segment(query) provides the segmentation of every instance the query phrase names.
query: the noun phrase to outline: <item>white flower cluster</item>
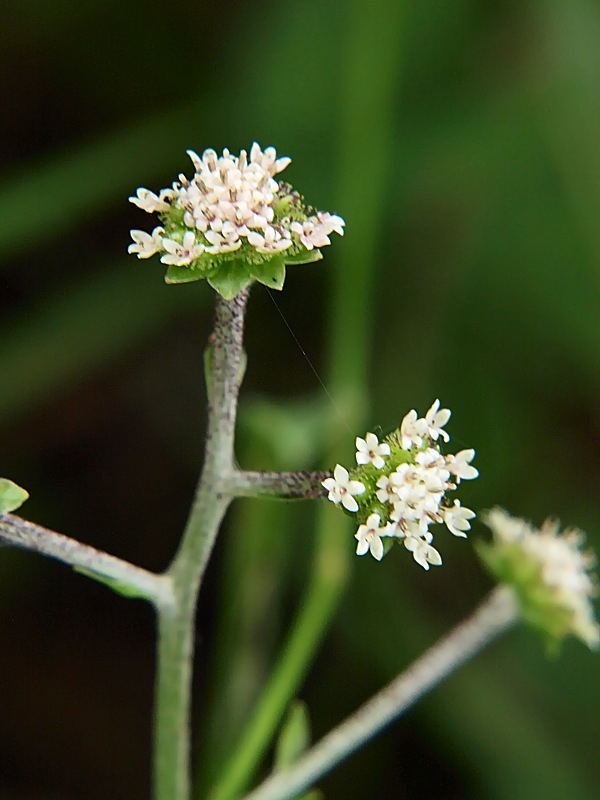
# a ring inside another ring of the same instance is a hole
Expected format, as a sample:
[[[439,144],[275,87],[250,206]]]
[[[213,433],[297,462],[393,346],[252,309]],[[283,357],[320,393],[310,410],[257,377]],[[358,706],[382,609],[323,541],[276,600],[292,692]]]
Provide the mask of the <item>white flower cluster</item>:
[[[508,582],[512,576],[523,602],[535,608],[533,616],[542,627],[546,621],[549,633],[559,637],[571,632],[591,647],[597,647],[600,643],[600,629],[596,621],[591,598],[597,594],[597,585],[590,570],[596,562],[592,553],[582,551],[583,535],[580,531],[568,530],[560,534],[557,520],[547,520],[538,531],[523,519],[513,517],[501,508],[494,508],[486,514],[485,521],[494,534],[496,552],[502,553],[502,579]]]
[[[446,493],[456,489],[461,480],[477,478],[478,472],[471,464],[475,454],[473,449],[463,450],[455,455],[442,455],[438,443],[439,439],[449,442],[449,434],[443,429],[452,414],[448,409],[441,409],[437,399],[422,419],[414,409],[406,415],[399,430],[391,434],[381,444],[375,434],[367,433],[365,439],[356,438],[356,459],[358,467],[351,474],[338,463],[332,477],[322,481],[329,500],[354,513],[358,512],[360,524],[356,535],[358,556],[370,552],[378,561],[384,556],[384,537],[401,540],[417,562],[426,570],[432,565],[441,565],[441,555],[432,545],[433,535],[430,530],[431,523],[444,523],[454,536],[465,537],[475,513],[455,500],[451,506]]]
[[[241,249],[256,262],[285,251],[294,256],[330,244],[329,236],[333,231],[343,236],[344,220],[338,216],[305,208],[299,194],[274,178],[292,161],[289,157],[278,158],[273,147],[263,150],[254,142],[249,155],[243,149],[238,157],[225,149],[220,157],[211,149],[205,150],[201,157],[189,150],[195,173],[190,181],[182,174],[170,189],[162,189],[158,195],[141,187],[130,201],[148,213],[158,213],[163,224],[154,228],[151,234],[138,230],[130,231],[133,241],[128,250],[143,259],[160,252],[163,264],[180,267],[192,265],[205,255],[209,257],[196,264],[197,269],[214,263],[210,257],[236,252]]]

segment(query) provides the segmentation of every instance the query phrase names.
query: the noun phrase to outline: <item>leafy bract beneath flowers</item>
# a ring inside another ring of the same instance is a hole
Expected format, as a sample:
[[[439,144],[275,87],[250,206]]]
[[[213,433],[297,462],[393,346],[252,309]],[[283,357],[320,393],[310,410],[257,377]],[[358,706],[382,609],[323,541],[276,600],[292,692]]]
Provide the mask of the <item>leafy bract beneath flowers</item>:
[[[332,232],[343,235],[345,222],[341,217],[316,210],[305,204],[302,197],[289,185],[276,178],[290,163],[290,158],[277,158],[275,148],[269,147],[264,151],[254,142],[249,155],[244,150],[236,157],[225,149],[220,157],[210,148],[199,157],[194,151],[188,151],[195,170],[191,180],[182,174],[171,188],[161,190],[158,195],[141,187],[129,201],[148,213],[157,214],[161,224],[150,233],[140,230],[131,230],[132,241],[128,251],[143,260],[158,253],[167,268],[166,283],[181,283],[206,279],[215,290],[228,300],[255,280],[279,291],[284,285],[286,265],[311,263],[322,258],[320,248],[329,244]]]

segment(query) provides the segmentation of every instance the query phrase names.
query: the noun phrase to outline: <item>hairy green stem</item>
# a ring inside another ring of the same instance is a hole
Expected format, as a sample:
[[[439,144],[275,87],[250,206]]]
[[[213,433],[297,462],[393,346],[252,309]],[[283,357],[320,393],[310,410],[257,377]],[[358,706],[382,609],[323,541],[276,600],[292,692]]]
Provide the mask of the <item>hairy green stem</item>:
[[[0,543],[32,551],[60,561],[90,575],[134,590],[136,595],[156,603],[167,604],[172,600],[171,581],[167,576],[155,574],[86,544],[11,514],[0,515]]]
[[[313,785],[320,778],[393,721],[445,678],[518,620],[518,612],[516,600],[511,589],[501,586],[494,590],[475,612],[421,656],[411,666],[316,744],[290,768],[274,774],[246,796],[246,800],[284,800],[295,797]]]
[[[285,499],[314,499],[326,494],[321,483],[333,474],[329,471],[307,472],[264,472],[236,471],[228,478],[228,488],[238,496],[270,496]]]
[[[248,290],[244,290],[229,302],[217,297],[215,321],[207,352],[208,417],[204,463],[190,515],[178,550],[166,574],[173,582],[173,602],[157,605],[158,631],[155,718],[154,800],[190,800],[190,719],[192,664],[196,605],[199,588],[223,517],[234,495],[226,480],[234,471],[234,439],[238,394],[243,372],[243,332]]]

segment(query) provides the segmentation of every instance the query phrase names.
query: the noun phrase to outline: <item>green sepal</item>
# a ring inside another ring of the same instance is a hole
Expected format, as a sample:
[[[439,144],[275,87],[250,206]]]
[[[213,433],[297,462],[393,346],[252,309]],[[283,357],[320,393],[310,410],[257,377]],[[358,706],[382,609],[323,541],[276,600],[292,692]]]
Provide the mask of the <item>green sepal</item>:
[[[254,279],[270,288],[278,290],[282,290],[284,284],[286,272],[284,258],[281,256],[275,256],[267,261],[257,264],[248,263],[244,265],[246,269]]]
[[[138,598],[150,600],[147,594],[143,593],[138,587],[135,587],[123,581],[118,580],[91,569],[82,567],[72,566],[73,571],[92,579],[106,586],[117,594],[127,598]]]
[[[9,513],[20,507],[29,497],[29,493],[24,489],[8,479],[0,478],[0,514]]]
[[[185,283],[197,281],[205,278],[206,275],[198,271],[188,268],[190,267],[170,265],[165,275],[165,282],[168,284],[172,284]]]
[[[323,259],[321,251],[315,248],[311,251],[303,251],[295,255],[288,256],[284,256],[285,263],[289,265],[301,265],[313,263]]]
[[[207,278],[210,285],[227,301],[231,300],[251,283],[253,279],[242,262],[238,260],[224,262],[214,274]]]
[[[277,771],[284,770],[292,766],[306,750],[309,746],[311,737],[309,719],[307,708],[304,702],[297,700],[292,703],[281,727],[275,749],[274,769]]]
[[[401,540],[394,537],[383,537],[383,542],[384,556],[394,547],[396,543],[400,544]]]

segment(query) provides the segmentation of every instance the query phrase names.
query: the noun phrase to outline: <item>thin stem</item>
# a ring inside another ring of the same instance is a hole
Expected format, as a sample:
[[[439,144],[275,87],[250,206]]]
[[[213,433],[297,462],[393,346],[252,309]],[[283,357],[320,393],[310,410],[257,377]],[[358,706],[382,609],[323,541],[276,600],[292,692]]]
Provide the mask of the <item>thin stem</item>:
[[[133,588],[139,596],[154,602],[169,603],[172,598],[171,581],[167,576],[158,575],[88,545],[11,514],[0,515],[0,543],[39,553],[62,562],[83,571],[96,574],[100,577]]]
[[[473,614],[427,651],[404,672],[316,744],[291,768],[270,777],[247,796],[245,800],[283,800],[294,797],[311,786],[320,778],[393,721],[450,674],[517,621],[519,614],[512,589],[502,586],[495,589]]]
[[[234,470],[234,438],[239,388],[243,375],[243,326],[248,294],[246,289],[229,302],[217,297],[214,329],[206,352],[208,400],[208,417],[204,463],[188,522],[178,550],[166,574],[173,582],[174,602],[158,606],[158,636],[155,717],[154,800],[190,800],[190,717],[193,644],[197,598],[202,579],[222,520],[234,493],[227,484],[227,479]]]
[[[227,485],[229,490],[237,496],[271,496],[286,499],[313,499],[325,495],[322,481],[331,476],[331,472],[327,471],[310,472],[306,471],[294,472],[266,472],[236,471],[228,478]]]

